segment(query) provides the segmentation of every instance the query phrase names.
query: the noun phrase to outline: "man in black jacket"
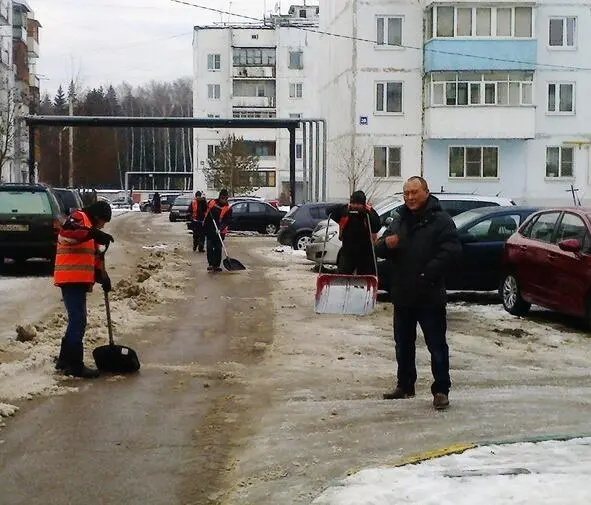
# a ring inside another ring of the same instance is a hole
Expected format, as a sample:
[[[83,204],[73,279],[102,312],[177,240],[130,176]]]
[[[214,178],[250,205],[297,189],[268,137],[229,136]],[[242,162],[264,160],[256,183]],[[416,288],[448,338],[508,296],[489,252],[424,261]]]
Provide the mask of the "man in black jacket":
[[[199,250],[199,252],[204,252],[205,239],[205,235],[203,222],[207,211],[207,201],[205,197],[203,197],[201,191],[197,191],[194,198],[189,205],[188,211],[191,218],[191,229],[193,233],[193,251]]]
[[[349,204],[341,204],[327,207],[326,214],[339,224],[339,236],[342,242],[342,247],[339,255],[338,272],[342,274],[376,275],[373,248],[381,223],[378,215],[374,209],[367,204],[365,192],[358,190],[352,193]]]
[[[232,209],[228,202],[228,190],[222,189],[219,193],[218,198],[210,201],[208,205],[204,221],[204,228],[207,241],[207,254],[208,266],[207,270],[211,272],[218,272],[222,271],[221,265],[222,259],[223,240],[225,239],[232,216]]]
[[[461,245],[454,223],[448,214],[443,211],[437,199],[429,193],[427,182],[421,177],[411,177],[405,184],[403,190],[405,204],[399,209],[398,214],[376,246],[376,254],[392,262],[391,294],[394,307],[394,334],[397,365],[397,384],[394,390],[383,395],[385,399],[398,399],[414,397],[417,376],[415,358],[416,326],[420,323],[431,358],[431,367],[434,379],[431,389],[433,396],[433,404],[436,409],[446,409],[449,405],[448,395],[451,384],[449,372],[449,351],[446,339],[446,294],[444,279],[449,266],[461,254]]]

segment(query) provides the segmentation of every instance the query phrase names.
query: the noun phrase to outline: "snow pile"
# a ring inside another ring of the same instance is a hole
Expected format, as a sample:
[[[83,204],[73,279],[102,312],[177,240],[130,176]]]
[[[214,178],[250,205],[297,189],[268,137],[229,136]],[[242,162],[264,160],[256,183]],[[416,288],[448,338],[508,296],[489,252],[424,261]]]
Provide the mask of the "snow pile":
[[[517,505],[525,504],[548,505],[554,504],[585,505],[591,503],[591,486],[587,483],[591,472],[591,438],[581,438],[568,441],[554,441],[484,446],[469,450],[462,454],[450,455],[418,464],[395,468],[376,468],[363,470],[325,491],[320,497],[313,501],[313,505],[422,505],[426,504],[449,505]]]

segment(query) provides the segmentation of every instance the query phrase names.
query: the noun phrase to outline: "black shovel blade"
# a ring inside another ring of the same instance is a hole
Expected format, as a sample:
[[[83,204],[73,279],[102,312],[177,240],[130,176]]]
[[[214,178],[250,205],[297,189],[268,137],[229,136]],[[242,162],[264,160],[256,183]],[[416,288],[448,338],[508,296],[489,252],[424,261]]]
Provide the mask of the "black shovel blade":
[[[93,349],[93,356],[97,367],[100,371],[124,374],[137,372],[140,368],[140,363],[136,352],[132,349],[128,347],[119,345],[105,345]]]
[[[223,260],[223,264],[227,271],[239,271],[246,270],[246,268],[241,262],[234,258],[228,257],[227,257]]]

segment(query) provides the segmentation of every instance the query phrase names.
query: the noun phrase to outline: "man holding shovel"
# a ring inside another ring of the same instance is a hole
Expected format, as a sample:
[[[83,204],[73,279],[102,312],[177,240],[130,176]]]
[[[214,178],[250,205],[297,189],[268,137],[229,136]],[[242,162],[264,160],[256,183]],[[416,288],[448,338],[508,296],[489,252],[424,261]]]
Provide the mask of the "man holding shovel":
[[[218,272],[222,271],[221,265],[222,259],[222,242],[225,238],[232,215],[232,211],[228,201],[228,190],[222,189],[219,194],[218,198],[209,202],[204,221],[206,240],[208,266],[207,269],[210,272]]]
[[[94,378],[99,376],[98,370],[86,367],[83,361],[83,339],[86,327],[87,312],[86,303],[87,293],[91,291],[95,282],[99,282],[107,293],[111,288],[111,281],[104,268],[103,257],[98,251],[98,244],[107,246],[114,241],[112,236],[101,231],[105,224],[111,220],[111,206],[106,201],[98,201],[89,206],[73,212],[64,223],[58,237],[54,274],[54,284],[61,289],[64,303],[68,316],[68,323],[64,338],[62,338],[60,351],[55,368],[62,371],[67,375],[85,378]]]

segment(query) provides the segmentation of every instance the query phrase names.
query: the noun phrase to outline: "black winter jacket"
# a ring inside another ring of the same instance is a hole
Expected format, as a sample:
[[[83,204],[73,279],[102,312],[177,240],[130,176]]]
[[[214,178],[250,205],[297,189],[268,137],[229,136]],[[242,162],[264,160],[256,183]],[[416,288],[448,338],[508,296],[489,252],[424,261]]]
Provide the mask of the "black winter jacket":
[[[413,213],[404,205],[398,211],[388,229],[376,246],[376,255],[390,261],[392,302],[396,305],[407,306],[442,305],[446,304],[445,275],[451,263],[458,260],[461,253],[461,245],[455,225],[450,216],[443,211],[437,198],[430,195],[424,208],[419,213]],[[399,243],[395,249],[388,249],[383,238],[390,235],[399,235]]]

